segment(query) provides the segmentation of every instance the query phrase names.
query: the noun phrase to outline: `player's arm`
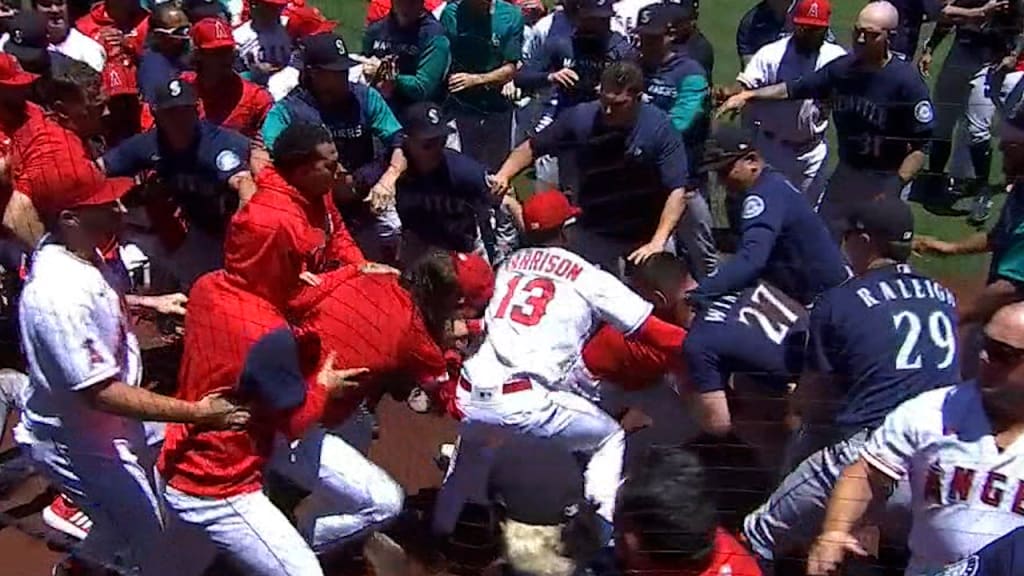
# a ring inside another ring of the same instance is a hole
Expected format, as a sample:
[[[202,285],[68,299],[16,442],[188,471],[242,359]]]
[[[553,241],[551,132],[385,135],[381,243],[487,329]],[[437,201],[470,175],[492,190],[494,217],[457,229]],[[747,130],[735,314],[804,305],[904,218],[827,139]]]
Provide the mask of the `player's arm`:
[[[521,13],[518,13],[517,19],[512,25],[511,33],[502,36],[500,48],[503,64],[492,70],[480,74],[456,73],[449,75],[448,86],[450,92],[457,93],[466,89],[479,86],[495,87],[499,88],[513,80],[518,69],[518,64],[522,57],[524,21]]]
[[[425,100],[437,92],[449,70],[451,59],[450,43],[447,36],[438,34],[431,38],[420,53],[415,74],[398,74],[395,78],[395,89],[397,93],[411,101],[421,101]]]
[[[944,256],[979,254],[992,251],[993,247],[988,232],[982,230],[957,241],[945,241],[929,236],[915,236],[913,243],[914,251],[923,254],[934,254]]]
[[[947,2],[940,11],[940,22],[944,21],[955,24],[984,21],[994,14],[1007,8],[1010,3],[1006,0],[989,0],[981,6],[971,8],[960,6],[952,1]]]
[[[732,430],[731,416],[725,390],[729,376],[723,369],[723,360],[710,339],[715,335],[711,332],[697,329],[687,339],[683,351],[689,382],[698,393],[698,400],[696,404],[697,418],[703,431],[717,437],[727,436]]]
[[[904,99],[905,103],[898,104],[903,107],[907,125],[907,146],[909,151],[898,170],[898,174],[902,184],[910,182],[922,169],[934,127],[934,109],[928,88],[923,79],[915,74],[913,78],[909,78]]]
[[[1004,278],[999,278],[987,285],[976,298],[962,302],[958,307],[958,317],[961,326],[986,322],[1002,307],[1024,299],[1024,291],[1021,290],[1019,281],[1011,281]]]
[[[669,125],[665,124],[658,130],[658,153],[656,161],[662,186],[670,191],[660,213],[657,227],[649,242],[629,255],[629,260],[635,263],[641,262],[655,253],[662,252],[679,223],[685,211],[688,192],[685,187],[688,175],[687,160],[681,138],[669,129]]]
[[[772,205],[771,198],[766,199],[758,195],[748,195],[744,202],[740,245],[734,257],[719,267],[717,273],[704,279],[692,294],[693,298],[698,301],[707,301],[722,294],[738,290],[750,285],[759,278],[768,261],[782,223],[782,210],[777,206]]]
[[[12,233],[25,249],[31,252],[45,233],[45,229],[37,212],[30,198],[25,194],[15,189],[3,213],[3,226]]]
[[[216,394],[208,396],[197,402],[189,402],[166,396],[110,378],[104,381],[84,388],[81,392],[90,406],[96,410],[137,420],[191,424],[213,429],[241,429],[248,423],[249,415],[247,411]]]
[[[628,338],[644,343],[669,354],[680,354],[687,330],[659,319],[652,315],[653,306],[634,292],[614,276],[590,264],[574,283],[579,293],[587,302],[598,318],[621,332]]]
[[[843,362],[840,356],[846,349],[846,344],[834,327],[842,324],[843,320],[834,318],[830,297],[827,293],[815,303],[808,320],[807,338],[803,356],[805,365],[796,389],[790,397],[791,411],[799,416],[803,422],[831,422],[839,387],[839,375],[842,371],[835,368]]]
[[[705,106],[710,88],[706,77],[701,74],[691,74],[682,78],[677,87],[677,95],[668,113],[672,126],[681,134],[685,135],[692,130],[698,119],[706,113]]]

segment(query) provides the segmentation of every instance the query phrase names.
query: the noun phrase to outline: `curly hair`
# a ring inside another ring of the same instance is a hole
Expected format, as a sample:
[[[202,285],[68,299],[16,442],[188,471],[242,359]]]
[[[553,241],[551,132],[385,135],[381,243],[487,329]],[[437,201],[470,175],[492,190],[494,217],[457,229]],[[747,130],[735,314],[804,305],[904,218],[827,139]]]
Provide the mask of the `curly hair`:
[[[334,143],[330,133],[323,125],[309,122],[295,122],[287,126],[281,133],[275,141],[271,151],[271,155],[274,167],[281,172],[289,172],[304,165],[318,157],[317,147],[323,144]]]
[[[85,63],[75,60],[70,60],[65,64],[54,70],[52,77],[49,81],[49,102],[51,106],[57,102],[83,101],[87,102],[99,99],[102,94],[102,82],[100,73]]]
[[[428,331],[437,342],[444,338],[447,323],[453,318],[458,302],[460,292],[452,256],[449,252],[438,250],[431,250],[417,260],[403,271],[400,278],[400,283],[411,295],[425,322]]]

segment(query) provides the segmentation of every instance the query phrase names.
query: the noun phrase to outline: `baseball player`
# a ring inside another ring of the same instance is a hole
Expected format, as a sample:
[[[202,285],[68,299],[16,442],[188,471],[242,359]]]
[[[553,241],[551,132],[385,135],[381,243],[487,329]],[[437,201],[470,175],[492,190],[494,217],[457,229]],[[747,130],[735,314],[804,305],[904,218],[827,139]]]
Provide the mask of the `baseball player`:
[[[938,573],[945,565],[964,559],[1024,524],[1021,508],[1024,496],[1022,462],[1018,452],[1021,428],[1024,351],[1024,304],[1018,303],[1001,308],[985,327],[978,379],[924,393],[898,406],[870,436],[857,461],[844,470],[831,495],[822,528],[808,558],[808,575],[817,576],[832,573],[848,554],[862,555],[865,551],[853,532],[869,510],[882,503],[894,483],[907,484],[912,492],[913,525],[908,543],[912,554],[906,574]]]
[[[754,130],[755,144],[768,163],[781,172],[814,203],[820,196],[824,185],[828,156],[828,147],[825,135],[828,127],[827,114],[818,101],[810,99],[779,102],[753,102],[746,108],[743,119],[746,126]],[[737,82],[742,89],[753,90],[781,82],[794,81],[823,67],[847,52],[838,44],[825,40],[832,9],[828,0],[803,0],[796,5],[793,20],[795,28],[792,35],[768,44],[755,52],[737,78]]]
[[[88,13],[75,20],[75,29],[101,44],[106,52],[107,62],[112,64],[129,67],[134,75],[137,61],[143,50],[149,27],[148,12],[137,2],[111,0],[93,4]]]
[[[1006,576],[1018,573],[1021,569],[1024,556],[1024,528],[1018,528],[984,546],[981,550],[939,571],[935,576]]]
[[[138,568],[142,574],[175,574],[160,509],[145,462],[150,461],[142,420],[176,422],[212,429],[241,428],[248,420],[248,413],[217,395],[201,395],[188,402],[162,396],[139,387],[141,380],[140,350],[126,315],[124,298],[117,289],[119,272],[109,267],[98,251],[115,235],[123,212],[119,199],[132,182],[102,179],[67,190],[35,189],[33,199],[49,234],[35,254],[20,303],[20,333],[27,360],[31,384],[15,437],[54,484],[81,506],[94,523],[80,555],[107,566],[118,566],[117,556],[128,559],[124,569]]]
[[[889,48],[889,36],[898,24],[897,9],[887,2],[870,2],[860,13],[854,28],[854,54],[836,59],[819,70],[795,80],[742,92],[732,97],[721,107],[720,111],[739,110],[750,100],[822,99],[830,101],[839,144],[839,161],[818,204],[836,239],[840,239],[848,221],[847,212],[861,201],[880,194],[902,195],[904,188],[917,174],[923,165],[927,143],[930,138],[934,114],[927,86],[912,64],[893,56]]]
[[[926,22],[938,20],[943,2],[936,0],[890,0],[893,5],[897,9],[899,18],[899,26],[890,42],[890,49],[897,55],[907,60],[913,60],[917,52],[922,25]]]
[[[283,22],[283,13],[288,5],[287,0],[248,0],[251,18],[234,28],[231,33],[233,41],[238,51],[238,59],[247,75],[247,79],[260,86],[266,86],[272,76],[289,65],[294,53],[293,42]]]
[[[794,460],[804,459],[759,509],[746,517],[743,530],[755,553],[770,561],[792,549],[808,545],[818,529],[825,501],[842,469],[856,461],[862,447],[888,414],[907,400],[936,387],[951,384],[959,380],[956,303],[951,291],[907,266],[913,235],[913,217],[910,207],[895,197],[861,206],[852,216],[851,228],[843,244],[857,277],[828,291],[817,300],[810,315],[805,372],[795,393],[795,409],[803,420],[803,429],[791,453]],[[886,527],[894,538],[904,537],[897,514]],[[891,500],[893,508],[907,505],[906,493],[897,493]]]
[[[955,27],[955,39],[935,83],[935,100],[938,104],[935,120],[934,139],[929,150],[929,171],[931,175],[922,199],[932,202],[947,197],[951,187],[949,179],[944,176],[953,148],[954,131],[958,122],[969,137],[969,153],[977,190],[985,194],[991,169],[991,135],[989,129],[993,112],[991,100],[983,97],[973,106],[968,106],[972,90],[983,90],[988,64],[999,65],[1005,56],[1010,62],[1005,68],[1009,71],[1024,46],[1024,36],[1020,41],[1022,13],[1019,0],[1005,1],[957,0],[948,2],[942,9],[939,23],[926,43],[918,64],[923,75],[928,76],[934,52]]]
[[[716,171],[730,198],[740,209],[740,214],[731,214],[732,225],[741,231],[741,242],[735,257],[721,266],[716,274],[703,279],[690,298],[706,309],[710,301],[722,295],[749,287],[760,278],[766,280],[806,307],[819,293],[843,282],[848,276],[839,247],[832,241],[824,224],[795,187],[778,172],[767,166],[754,145],[752,135],[745,130],[724,124],[715,133],[706,150],[702,171]]]
[[[509,433],[549,438],[586,457],[586,495],[597,503],[599,515],[611,523],[616,488],[620,480],[624,449],[624,432],[617,422],[592,403],[566,389],[562,382],[599,321],[608,322],[625,334],[670,353],[679,349],[686,332],[651,316],[652,306],[615,279],[566,249],[565,229],[579,213],[559,191],[536,193],[524,204],[524,219],[532,247],[517,251],[497,272],[496,291],[485,313],[487,333],[477,352],[465,362],[457,391],[457,405],[465,416],[460,425],[460,437],[476,444],[481,453],[491,435]],[[478,458],[454,458],[447,481],[460,490],[458,475],[485,479],[488,461],[485,453]],[[438,502],[440,510],[453,503],[441,495]],[[462,506],[461,498],[453,498],[456,510]]]
[[[761,0],[747,11],[741,18],[737,26],[736,39],[736,48],[742,64],[745,67],[754,54],[762,47],[778,40],[784,36],[790,24],[789,19],[789,12],[793,5],[793,0]]]
[[[451,49],[449,40],[440,24],[425,7],[423,0],[398,0],[393,3],[388,17],[370,24],[364,32],[362,51],[363,56],[377,59],[378,63],[366,62],[363,66],[363,72],[372,86],[382,70],[381,65],[385,60],[394,60],[394,77],[382,79],[394,83],[388,100],[397,115],[403,115],[405,107],[413,103],[426,100],[438,102],[444,87],[444,80],[451,63]]]

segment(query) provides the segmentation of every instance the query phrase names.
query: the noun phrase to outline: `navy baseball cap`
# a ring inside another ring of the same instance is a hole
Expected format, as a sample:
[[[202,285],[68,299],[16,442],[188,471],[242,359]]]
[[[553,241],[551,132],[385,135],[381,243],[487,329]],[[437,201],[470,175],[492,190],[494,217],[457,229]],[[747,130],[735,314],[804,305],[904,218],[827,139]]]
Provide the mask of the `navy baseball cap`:
[[[157,111],[180,107],[194,107],[197,103],[197,95],[192,84],[179,78],[175,78],[158,87],[155,95],[154,106],[154,110]]]
[[[598,18],[611,18],[615,14],[613,6],[613,0],[579,0],[577,4],[577,13],[579,17]]]
[[[707,143],[703,157],[698,167],[698,171],[702,173],[719,170],[751,152],[755,151],[753,135],[749,130],[733,125],[721,125],[716,129]]]
[[[47,52],[49,44],[47,30],[49,18],[40,12],[33,10],[25,10],[16,14],[10,21],[7,28],[9,32],[9,40],[4,46],[4,52],[13,56],[21,63],[22,67],[28,70],[42,70],[49,66]]]
[[[912,242],[914,230],[914,218],[910,206],[895,196],[886,195],[876,200],[865,201],[854,207],[850,215],[850,225],[852,230],[865,232],[878,239],[889,242],[908,243]]]
[[[566,523],[579,512],[581,503],[585,503],[583,471],[575,455],[561,446],[543,439],[518,436],[509,438],[497,451],[488,482],[488,493],[492,501],[502,508],[504,518],[525,524],[539,526],[554,526]]]
[[[659,35],[668,33],[675,21],[672,12],[671,4],[651,4],[643,8],[639,11],[635,31],[637,35]]]
[[[249,350],[240,378],[239,389],[242,394],[258,399],[273,410],[278,411],[290,410],[302,404],[306,396],[306,382],[301,371],[298,341],[290,328],[282,327],[263,336]]]
[[[419,102],[408,107],[403,117],[403,126],[407,137],[426,140],[436,138],[446,137],[452,132],[439,106],[429,102]]]
[[[976,553],[946,567],[933,576],[1004,576],[1020,574],[1024,573],[1024,527],[1020,527],[989,543]]]
[[[304,67],[332,71],[346,71],[356,65],[357,61],[350,56],[344,41],[341,37],[333,33],[324,33],[306,37],[302,42],[304,50],[303,57]]]

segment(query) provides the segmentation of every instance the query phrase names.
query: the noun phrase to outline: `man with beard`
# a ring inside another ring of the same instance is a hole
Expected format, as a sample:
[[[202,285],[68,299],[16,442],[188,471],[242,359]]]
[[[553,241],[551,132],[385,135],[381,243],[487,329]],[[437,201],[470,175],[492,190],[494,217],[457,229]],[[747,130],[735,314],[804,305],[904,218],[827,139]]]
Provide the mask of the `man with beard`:
[[[182,71],[188,69],[187,58],[191,29],[188,18],[180,6],[172,1],[155,6],[149,18],[150,35],[145,50],[140,57],[137,75],[140,92],[144,101],[153,105],[158,90],[180,75]]]
[[[1016,303],[1000,309],[985,326],[978,379],[926,392],[896,408],[870,437],[858,460],[844,471],[832,493],[821,532],[808,558],[808,575],[817,576],[833,573],[847,555],[864,555],[863,546],[852,533],[871,508],[882,503],[896,482],[909,485],[913,493],[913,529],[908,543],[912,554],[906,574],[934,573],[947,564],[963,559],[1004,535],[1024,525],[1024,517],[1020,513],[1024,462],[1019,456],[1021,433],[1024,429],[1024,303]]]
[[[839,163],[829,179],[819,203],[821,212],[838,241],[846,230],[849,212],[861,202],[875,196],[901,196],[923,166],[934,120],[934,112],[927,86],[912,64],[893,55],[889,47],[890,37],[898,26],[898,14],[895,7],[886,1],[870,2],[860,13],[853,29],[854,53],[837,59],[814,72],[793,80],[779,82],[753,90],[745,90],[726,101],[720,109],[719,114],[743,108],[748,102],[757,100],[826,99],[830,100],[838,138]]]
[[[813,202],[817,201],[823,187],[829,147],[824,136],[828,127],[827,117],[815,99],[780,102],[757,102],[751,105],[744,115],[744,123],[751,128],[756,128],[755,143],[769,164],[779,170]],[[793,20],[795,27],[794,34],[764,46],[753,55],[736,81],[741,88],[751,90],[777,83],[791,81],[812,73],[845,54],[845,50],[837,44],[826,40],[831,10],[829,0],[803,0],[797,6]]]
[[[65,0],[40,0],[32,2],[33,10],[44,16],[40,20],[45,22],[45,33],[48,43],[48,51],[60,53],[72,59],[84,62],[97,71],[101,71],[106,61],[106,54],[103,47],[98,42],[71,26],[68,15],[68,8]],[[10,40],[19,41],[11,35],[0,42],[4,44]]]

